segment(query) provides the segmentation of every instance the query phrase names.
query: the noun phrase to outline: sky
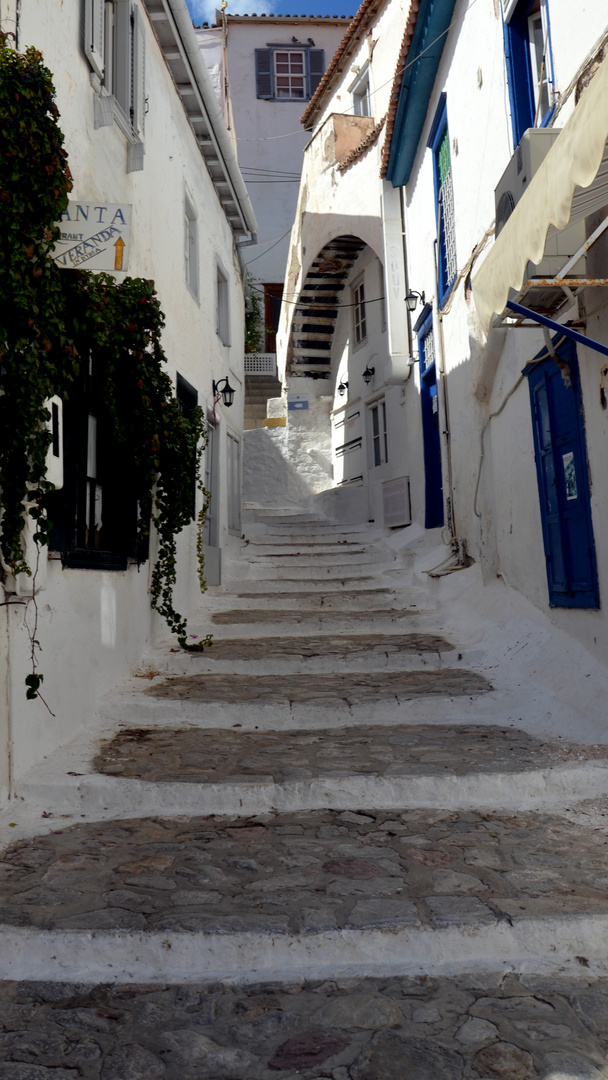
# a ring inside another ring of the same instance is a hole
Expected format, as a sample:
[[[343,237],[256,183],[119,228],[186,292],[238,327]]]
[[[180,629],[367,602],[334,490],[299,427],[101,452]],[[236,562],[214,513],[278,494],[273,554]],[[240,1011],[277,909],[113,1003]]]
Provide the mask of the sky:
[[[252,14],[305,15],[341,15],[350,16],[354,15],[361,1],[351,2],[347,0],[229,0],[227,11],[231,14]],[[205,21],[213,23],[216,8],[220,8],[220,0],[187,0],[187,4],[194,22],[198,25]]]

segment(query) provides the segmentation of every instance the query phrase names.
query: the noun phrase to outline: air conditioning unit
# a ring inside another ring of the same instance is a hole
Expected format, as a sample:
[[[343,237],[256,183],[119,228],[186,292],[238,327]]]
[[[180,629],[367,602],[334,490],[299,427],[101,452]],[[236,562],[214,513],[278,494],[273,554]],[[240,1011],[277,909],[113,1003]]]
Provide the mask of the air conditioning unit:
[[[561,129],[547,128],[530,128],[524,134],[495,191],[496,223],[496,237],[500,233],[560,133]],[[580,221],[558,232],[552,230],[547,240],[544,257],[538,265],[528,263],[528,277],[552,278],[557,275],[565,263],[584,243],[586,238],[584,221]],[[585,277],[586,264],[584,255],[569,272],[569,276]]]

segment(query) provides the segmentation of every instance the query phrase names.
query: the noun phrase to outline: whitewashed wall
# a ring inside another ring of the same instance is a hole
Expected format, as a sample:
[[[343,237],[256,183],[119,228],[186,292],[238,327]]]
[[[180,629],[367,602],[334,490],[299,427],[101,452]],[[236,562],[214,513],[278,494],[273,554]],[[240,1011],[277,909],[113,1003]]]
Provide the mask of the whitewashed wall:
[[[470,6],[459,0],[436,80],[418,150],[406,192],[406,224],[410,285],[435,301],[435,342],[444,341],[444,356],[437,359],[446,372],[438,387],[443,428],[450,434],[441,438],[445,496],[453,496],[455,531],[466,540],[469,553],[481,561],[486,581],[498,574],[549,615],[554,623],[579,638],[599,659],[607,656],[608,628],[603,612],[549,608],[548,592],[527,380],[514,391],[500,415],[490,421],[484,438],[485,455],[477,502],[481,517],[475,516],[475,493],[481,462],[481,432],[491,413],[496,411],[516,384],[526,363],[544,346],[541,330],[512,330],[487,342],[478,322],[472,295],[465,291],[465,278],[456,286],[440,321],[436,308],[435,263],[436,226],[431,151],[425,146],[442,91],[446,93],[456,212],[456,246],[459,271],[494,220],[494,190],[512,154],[513,144],[505,65],[502,21],[498,3]],[[600,403],[603,358],[587,349],[578,348],[591,484],[591,499],[601,596],[605,598],[608,489],[603,461],[607,416]],[[552,39],[557,91],[563,94],[606,27],[606,9],[600,0],[586,0],[574,20],[571,10],[554,1],[550,6]],[[606,341],[605,314],[587,325],[587,334]],[[564,102],[555,127],[562,127],[574,106],[574,93]],[[606,273],[606,250],[593,274]],[[589,308],[599,302],[597,290],[587,301]],[[452,486],[448,474],[448,451],[452,457]],[[418,487],[425,486],[421,457]]]
[[[80,4],[65,5],[59,19],[55,7],[42,0],[27,0],[20,17],[20,50],[32,45],[41,50],[54,78],[62,128],[74,182],[73,199],[132,203],[133,211],[129,275],[154,279],[166,320],[163,342],[172,379],[178,370],[198,391],[201,406],[212,408],[212,381],[228,375],[237,392],[232,410],[218,406],[221,423],[220,474],[223,480],[219,509],[220,544],[234,544],[227,527],[225,430],[228,425],[239,438],[242,433],[243,397],[243,291],[233,237],[143,7],[146,36],[146,89],[149,107],[145,120],[145,155],[143,171],[126,173],[127,143],[117,125],[95,129],[89,67],[82,50]],[[49,562],[47,584],[39,599],[40,668],[44,673],[44,694],[56,716],[51,718],[39,701],[25,702],[28,639],[23,630],[23,610],[18,607],[5,608],[10,622],[10,717],[14,743],[13,771],[16,777],[92,722],[100,696],[138,666],[147,643],[166,633],[163,622],[151,612],[149,598],[150,563],[123,573],[65,569],[55,557]],[[179,539],[177,607],[187,612],[200,602],[196,571],[194,527]],[[184,200],[186,191],[199,216],[199,300],[186,287],[184,256]],[[216,333],[216,263],[218,259],[230,280],[231,346],[223,345]],[[0,798],[6,787],[6,735],[0,694]]]
[[[255,50],[271,44],[282,44],[290,48],[298,48],[291,42],[294,36],[304,43],[312,37],[316,48],[325,50],[325,65],[329,63],[348,25],[347,19],[247,17],[229,16],[226,48],[231,114],[239,164],[243,171],[258,223],[258,243],[248,248],[245,258],[255,278],[262,282],[281,283],[284,279],[290,232],[297,204],[298,182],[276,179],[270,183],[261,182],[264,171],[299,173],[309,135],[299,124],[306,103],[302,101],[258,99],[256,95]],[[213,65],[217,63],[218,47],[207,53],[210,42],[221,41],[221,26],[196,32],[206,60],[211,56]],[[257,183],[254,175],[249,169],[260,170]]]

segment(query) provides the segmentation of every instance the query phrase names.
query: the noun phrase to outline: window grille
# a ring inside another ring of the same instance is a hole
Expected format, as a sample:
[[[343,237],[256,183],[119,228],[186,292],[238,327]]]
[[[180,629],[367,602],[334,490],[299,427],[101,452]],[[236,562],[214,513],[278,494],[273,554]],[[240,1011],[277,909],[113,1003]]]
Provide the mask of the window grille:
[[[449,133],[446,126],[438,151],[439,192],[438,197],[441,241],[444,250],[446,279],[446,285],[449,286],[456,275],[457,271],[455,236],[455,219],[450,150]]]
[[[365,340],[367,336],[365,307],[364,284],[363,279],[353,287],[352,292],[353,306],[354,334],[355,344],[359,344]]]
[[[275,67],[275,86],[277,98],[304,99],[306,95],[306,74],[304,53],[300,51],[281,52],[274,52]]]

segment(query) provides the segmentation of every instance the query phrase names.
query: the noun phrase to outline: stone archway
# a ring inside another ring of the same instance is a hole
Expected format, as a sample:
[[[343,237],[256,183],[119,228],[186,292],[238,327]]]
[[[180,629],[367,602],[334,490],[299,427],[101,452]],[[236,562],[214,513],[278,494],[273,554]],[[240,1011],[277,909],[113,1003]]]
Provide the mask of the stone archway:
[[[323,247],[309,268],[303,284],[293,317],[288,355],[287,374],[293,376],[305,376],[315,379],[328,379],[331,373],[331,351],[332,339],[341,299],[348,276],[361,251],[366,247],[366,242],[353,235],[346,235],[335,238]]]

